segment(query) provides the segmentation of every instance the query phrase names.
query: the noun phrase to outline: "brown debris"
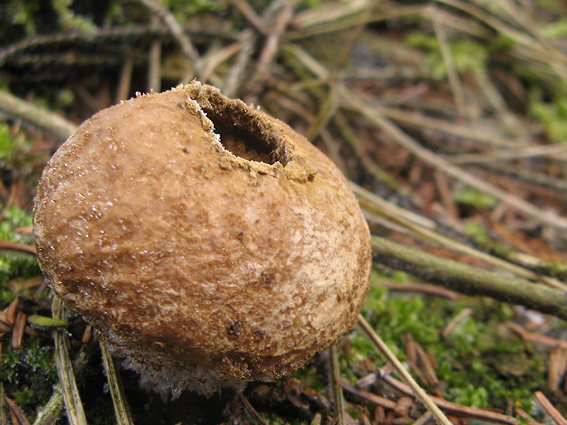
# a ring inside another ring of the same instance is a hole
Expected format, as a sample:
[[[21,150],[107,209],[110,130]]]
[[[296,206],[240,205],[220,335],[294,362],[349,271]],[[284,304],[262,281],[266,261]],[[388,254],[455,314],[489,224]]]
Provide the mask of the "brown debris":
[[[12,334],[12,347],[17,350],[22,348],[23,338],[26,327],[27,315],[20,311],[17,314]]]

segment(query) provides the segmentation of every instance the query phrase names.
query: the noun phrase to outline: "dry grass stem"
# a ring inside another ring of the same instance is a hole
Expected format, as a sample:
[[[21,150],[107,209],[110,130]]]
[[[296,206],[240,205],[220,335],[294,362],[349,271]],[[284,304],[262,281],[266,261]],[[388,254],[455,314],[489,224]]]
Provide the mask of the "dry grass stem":
[[[117,92],[115,99],[115,103],[119,103],[121,101],[126,100],[130,97],[129,95],[131,86],[132,76],[134,65],[134,56],[130,51],[126,56],[125,60],[122,66],[122,70],[120,76]]]
[[[329,375],[330,387],[333,399],[336,420],[338,425],[347,425],[347,415],[345,409],[345,403],[342,388],[342,382],[340,374],[340,369],[338,347],[334,346],[329,349],[330,371]]]
[[[517,148],[509,150],[494,151],[484,154],[461,154],[446,156],[445,158],[455,164],[465,164],[491,162],[505,160],[511,160],[523,158],[529,158],[543,156],[549,156],[556,160],[567,161],[567,156],[560,154],[567,154],[567,145],[563,144],[551,144],[549,145],[538,145],[528,146],[521,148]]]
[[[437,7],[434,4],[429,7],[429,15],[432,21],[436,36],[438,41],[445,66],[447,70],[449,82],[453,95],[457,109],[461,115],[466,116],[465,99],[464,90],[454,63],[453,57],[450,50],[448,38],[443,25],[439,20],[437,11],[438,11]]]
[[[133,423],[131,416],[129,407],[126,401],[120,377],[116,368],[115,362],[110,352],[104,343],[100,342],[104,367],[105,369],[109,387],[112,398],[116,416],[117,425],[132,425]]]
[[[567,218],[559,216],[553,212],[543,210],[517,196],[499,188],[454,165],[425,148],[374,108],[368,105],[349,90],[342,87],[342,97],[344,104],[356,109],[371,122],[389,135],[401,145],[422,160],[437,169],[467,184],[484,193],[494,196],[537,220],[549,225],[567,231]]]
[[[401,376],[411,389],[411,394],[416,396],[427,408],[441,425],[453,425],[439,408],[425,392],[415,381],[387,346],[364,318],[362,315],[359,315],[358,324],[362,331],[399,375]]]
[[[67,414],[70,425],[86,425],[87,423],[85,414],[77,386],[73,366],[68,351],[68,342],[65,330],[56,330],[54,333],[56,354],[55,358],[57,370]],[[52,309],[54,319],[64,319],[64,313],[65,309],[64,305],[58,298],[54,298]]]
[[[153,0],[138,0],[143,4],[158,17],[162,20],[170,31],[172,35],[178,43],[185,56],[192,61],[193,67],[197,76],[200,77],[201,73],[201,69],[200,58],[197,50],[194,46],[182,27],[171,13],[163,6],[159,3]]]
[[[162,44],[161,40],[154,40],[150,46],[148,58],[148,80],[147,87],[148,91],[152,90],[156,92],[161,92],[161,71],[162,49]],[[154,15],[151,19],[151,23],[152,27],[159,27],[159,19]]]

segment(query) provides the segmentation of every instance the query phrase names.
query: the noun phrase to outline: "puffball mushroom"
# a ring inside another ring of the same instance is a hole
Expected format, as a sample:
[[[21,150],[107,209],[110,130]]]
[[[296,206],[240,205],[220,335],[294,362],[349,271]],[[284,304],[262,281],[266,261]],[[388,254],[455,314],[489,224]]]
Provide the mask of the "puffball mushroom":
[[[287,125],[238,100],[229,99],[213,87],[194,82],[162,93],[142,95],[101,111],[84,123],[57,151],[44,170],[35,200],[34,231],[39,263],[54,292],[92,324],[115,353],[129,358],[132,366],[160,387],[172,388],[177,394],[186,387],[208,395],[224,386],[241,388],[250,380],[272,381],[293,372],[319,351],[329,347],[354,326],[367,292],[371,255],[368,227],[344,176],[327,157]]]

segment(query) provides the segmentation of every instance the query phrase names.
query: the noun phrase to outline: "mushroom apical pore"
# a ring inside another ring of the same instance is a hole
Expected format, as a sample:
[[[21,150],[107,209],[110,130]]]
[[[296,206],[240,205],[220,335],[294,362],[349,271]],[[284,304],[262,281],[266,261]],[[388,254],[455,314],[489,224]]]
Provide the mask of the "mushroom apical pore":
[[[344,176],[325,155],[285,124],[240,101],[227,98],[215,88],[195,82],[162,93],[143,95],[96,113],[63,144],[50,161],[39,184],[34,213],[34,231],[39,263],[54,292],[94,325],[115,353],[128,357],[134,367],[155,383],[179,391],[187,387],[208,395],[223,386],[242,387],[247,380],[271,381],[295,371],[318,351],[335,344],[344,333],[353,328],[367,291],[371,257],[368,227]]]

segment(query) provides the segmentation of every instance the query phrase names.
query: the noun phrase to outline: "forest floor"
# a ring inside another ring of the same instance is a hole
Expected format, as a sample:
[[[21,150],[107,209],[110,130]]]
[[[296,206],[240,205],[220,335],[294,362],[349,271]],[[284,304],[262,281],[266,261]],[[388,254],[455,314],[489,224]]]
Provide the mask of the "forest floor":
[[[292,377],[273,383],[250,383],[242,396],[225,393],[206,398],[187,391],[176,399],[141,389],[137,374],[122,368],[105,372],[97,336],[81,317],[71,312],[58,321],[52,317],[53,295],[43,279],[34,254],[32,220],[33,197],[42,170],[53,153],[78,125],[100,110],[140,92],[162,91],[197,78],[282,120],[326,153],[350,180],[371,229],[374,258],[370,290],[362,315],[454,425],[472,422],[567,424],[567,206],[567,3],[552,0],[312,1],[283,0],[183,1],[108,1],[43,2],[10,0],[0,7],[0,424],[63,424],[72,399],[90,424],[116,424],[115,410],[128,409],[135,424],[302,423],[321,424],[421,424],[434,419],[381,353],[362,326],[345,335],[337,348],[339,369],[332,369],[332,353],[322,353]],[[125,404],[113,403],[106,375],[120,375]],[[63,371],[55,360],[61,353],[53,341],[58,334],[75,367]],[[61,386],[62,376],[77,382],[78,393],[70,396]],[[340,379],[345,404],[339,409],[340,390],[330,383]]]

